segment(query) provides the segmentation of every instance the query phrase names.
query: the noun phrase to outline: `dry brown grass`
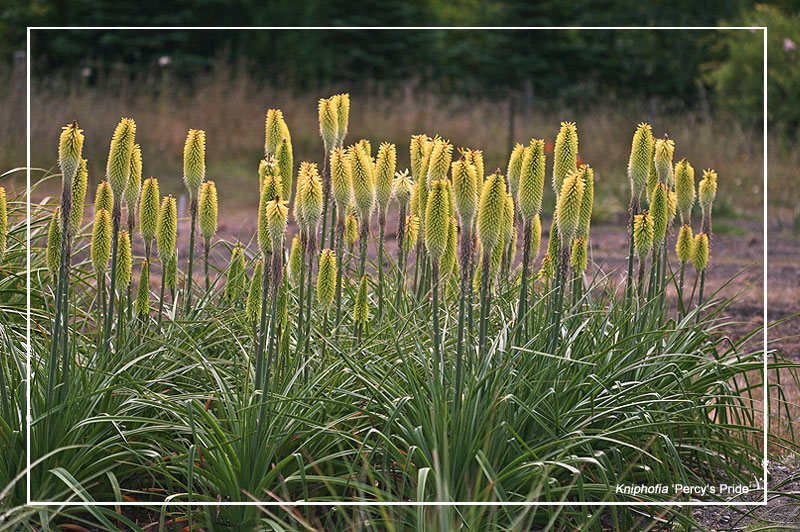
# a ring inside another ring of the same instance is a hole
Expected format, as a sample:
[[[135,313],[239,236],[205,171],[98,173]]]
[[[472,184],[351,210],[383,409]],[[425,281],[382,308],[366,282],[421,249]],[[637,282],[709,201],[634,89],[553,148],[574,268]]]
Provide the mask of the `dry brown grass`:
[[[497,167],[505,169],[510,142],[508,101],[498,101],[440,97],[406,84],[391,93],[341,85],[319,93],[300,93],[279,87],[267,86],[222,65],[189,88],[155,75],[136,81],[108,81],[100,88],[81,86],[80,82],[60,79],[34,79],[31,102],[32,124],[32,166],[50,168],[57,162],[53,147],[62,125],[76,118],[86,133],[85,152],[90,159],[90,178],[94,183],[102,177],[110,134],[121,116],[134,116],[138,125],[137,141],[142,145],[146,174],[161,178],[164,193],[180,192],[182,143],[189,128],[206,129],[208,141],[208,174],[224,188],[228,207],[255,203],[250,187],[242,186],[254,179],[263,150],[263,122],[267,108],[282,108],[293,135],[296,161],[322,159],[316,111],[316,99],[342,90],[353,93],[349,139],[369,138],[375,147],[382,140],[398,144],[398,167],[408,166],[407,144],[411,133],[425,132],[449,138],[455,145],[484,149],[487,172]],[[652,122],[655,134],[668,133],[677,144],[676,158],[687,157],[697,170],[713,166],[721,176],[720,204],[728,197],[734,211],[758,213],[761,206],[762,180],[762,139],[759,130],[744,127],[732,117],[716,116],[703,121],[698,113],[652,114],[647,105],[621,102],[577,109],[545,107],[515,114],[513,140],[525,142],[532,137],[553,140],[561,120],[577,121],[580,130],[580,158],[593,166],[604,185],[598,188],[603,211],[612,212],[626,208],[627,184],[625,172],[632,133],[640,120]],[[0,155],[0,162],[7,167],[24,160],[24,136],[10,129],[13,119],[0,122],[0,139],[6,148]],[[791,182],[791,169],[785,169],[777,147],[773,168],[782,182]],[[1,95],[4,119],[14,94]],[[785,203],[787,195],[783,192],[775,197]]]

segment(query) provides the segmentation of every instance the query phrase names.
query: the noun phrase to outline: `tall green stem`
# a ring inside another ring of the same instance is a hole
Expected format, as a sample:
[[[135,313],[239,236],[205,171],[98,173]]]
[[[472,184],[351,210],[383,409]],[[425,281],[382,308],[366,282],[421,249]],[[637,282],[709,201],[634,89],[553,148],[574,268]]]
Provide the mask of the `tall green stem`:
[[[106,349],[110,340],[113,321],[115,301],[115,293],[117,261],[118,239],[120,225],[121,209],[119,200],[115,198],[112,210],[112,238],[111,261],[110,282],[108,311],[106,314],[106,318],[104,342]]]
[[[526,222],[523,227],[523,252],[521,277],[517,316],[516,320],[517,324],[517,342],[519,342],[525,337],[524,332],[524,328],[527,311],[527,307],[528,289],[527,285],[528,279],[529,259],[531,243],[531,227],[530,223]]]
[[[384,305],[384,295],[383,288],[384,284],[383,277],[383,265],[384,243],[384,238],[386,221],[384,213],[381,213],[379,219],[379,235],[378,258],[378,274],[379,280],[378,287],[378,311],[377,320],[379,324],[382,320]]]
[[[441,372],[442,366],[439,323],[438,308],[439,278],[439,261],[435,259],[432,262],[432,281],[433,303],[433,312],[432,319],[433,323],[434,357],[434,379],[438,385],[441,381]]]
[[[197,198],[192,198],[190,207],[191,211],[190,234],[189,249],[186,282],[186,292],[185,296],[186,300],[185,314],[189,313],[191,308],[193,275],[194,247],[195,231],[198,205]]]

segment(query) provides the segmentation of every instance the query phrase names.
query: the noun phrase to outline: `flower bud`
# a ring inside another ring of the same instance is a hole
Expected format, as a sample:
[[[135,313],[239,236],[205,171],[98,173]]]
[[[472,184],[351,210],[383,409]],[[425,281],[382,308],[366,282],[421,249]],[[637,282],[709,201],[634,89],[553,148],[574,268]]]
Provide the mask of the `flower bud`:
[[[448,191],[447,181],[443,180],[436,180],[432,182],[432,188],[429,195],[425,213],[427,228],[425,232],[425,241],[426,247],[433,261],[438,262],[444,252],[447,244],[449,227]]]
[[[413,186],[413,181],[410,176],[408,170],[404,170],[404,171],[396,173],[393,182],[393,196],[400,206],[408,206],[412,194]]]
[[[395,173],[396,163],[396,147],[394,144],[382,143],[378,151],[376,162],[376,198],[379,210],[385,216],[392,193],[393,179]]]
[[[141,236],[145,243],[150,243],[156,236],[159,208],[159,201],[160,195],[158,181],[152,177],[144,181],[139,203],[139,227]]]
[[[177,206],[174,197],[169,195],[163,198],[158,218],[156,235],[157,251],[162,263],[166,263],[169,258],[175,254],[177,238]]]
[[[575,172],[577,168],[578,140],[577,128],[575,123],[571,122],[562,122],[561,127],[556,139],[554,155],[553,186],[556,195],[559,195],[563,188],[563,182],[567,177]]]
[[[352,174],[349,156],[343,148],[335,148],[330,155],[330,166],[331,190],[336,206],[339,219],[343,221],[352,196]]]
[[[224,292],[226,299],[231,300],[238,298],[246,282],[245,267],[245,260],[243,250],[240,245],[236,245],[233,249],[226,277],[226,282]]]
[[[706,234],[701,233],[695,236],[692,252],[692,262],[698,272],[700,272],[706,269],[709,259],[709,240]]]
[[[518,194],[520,184],[522,163],[527,149],[520,143],[516,143],[510,155],[506,173],[509,189],[513,197],[519,199]]]
[[[213,181],[206,181],[201,188],[198,203],[199,225],[200,233],[207,241],[217,232],[218,208],[217,190]]]
[[[644,123],[640,123],[633,137],[632,146],[628,166],[628,175],[630,182],[633,196],[638,199],[647,186],[651,168],[653,164],[653,156],[654,142],[651,125]]]
[[[640,260],[645,260],[652,249],[654,238],[654,224],[653,217],[646,212],[634,216],[634,220],[633,233],[635,249]]]
[[[503,212],[505,208],[506,184],[503,176],[498,173],[494,173],[487,177],[483,185],[479,204],[477,224],[478,236],[484,248],[484,253],[490,252],[500,240],[503,224]]]
[[[88,184],[88,178],[87,163],[86,159],[81,159],[78,170],[72,183],[71,198],[71,208],[69,218],[69,231],[71,238],[78,234],[83,219],[84,209]]]
[[[545,176],[545,164],[544,141],[532,139],[529,147],[524,149],[520,164],[519,179],[518,203],[522,220],[527,223],[531,222],[541,209]]]
[[[437,137],[434,141],[430,156],[430,162],[428,166],[427,181],[429,188],[432,187],[433,181],[446,179],[447,174],[452,160],[453,146],[447,141],[441,138]]]
[[[206,140],[205,131],[201,130],[191,129],[188,132],[184,147],[183,166],[183,177],[190,199],[197,199],[202,184],[205,178],[205,158]]]
[[[327,153],[335,146],[339,132],[338,127],[338,117],[335,100],[331,99],[321,98],[318,104],[318,112],[320,132],[324,142],[325,152]]]
[[[62,175],[62,184],[65,189],[69,190],[72,186],[72,182],[78,170],[81,161],[82,151],[84,140],[83,130],[79,129],[77,122],[73,122],[66,126],[62,127],[62,132],[60,136],[58,153],[59,155],[59,164]]]
[[[419,230],[420,226],[419,217],[415,215],[411,215],[406,218],[404,241],[403,243],[405,252],[409,252],[416,246],[419,236]]]
[[[654,165],[659,182],[668,185],[672,185],[672,180],[673,176],[672,171],[674,148],[674,141],[667,139],[657,139],[655,142]]]
[[[290,199],[293,185],[293,148],[289,139],[286,137],[278,144],[277,153],[275,156],[279,178],[281,197],[288,201]]]
[[[375,204],[375,184],[373,176],[372,164],[363,146],[355,145],[349,149],[349,154],[352,171],[353,196],[355,203],[357,213],[362,224],[363,223],[368,224]]]
[[[478,204],[478,176],[475,167],[463,159],[452,163],[451,168],[453,188],[456,209],[458,213],[462,227],[471,228],[473,219],[476,213]]]
[[[665,185],[659,182],[654,191],[650,208],[650,214],[653,220],[654,226],[654,245],[659,247],[665,238],[668,221],[668,204],[667,191]]]
[[[689,224],[691,220],[691,211],[695,201],[696,196],[695,189],[695,180],[694,169],[685,158],[675,164],[675,190],[677,197],[677,207],[680,213],[681,221],[682,224]]]
[[[593,210],[594,190],[594,177],[592,168],[587,165],[582,165],[579,170],[579,173],[584,182],[585,186],[581,204],[577,235],[587,240],[590,231],[592,208]]]
[[[341,147],[347,134],[348,130],[350,107],[350,97],[349,93],[344,93],[336,96],[337,126],[338,133],[337,134],[337,143],[338,147]]]
[[[676,254],[681,263],[684,264],[690,261],[692,257],[693,245],[693,239],[694,239],[691,226],[687,224],[681,227],[678,236],[676,244]]]
[[[579,273],[584,272],[588,264],[587,239],[580,237],[573,240],[571,252],[570,263],[572,270]]]
[[[573,173],[564,178],[560,193],[558,199],[558,230],[559,236],[566,247],[577,232],[579,225],[581,208],[584,192],[586,187],[583,179],[578,171],[573,171]]]
[[[125,188],[124,199],[130,213],[132,213],[138,206],[142,183],[142,156],[140,146],[136,143],[133,148],[130,161],[131,165],[127,184]]]
[[[112,211],[114,200],[114,194],[108,181],[103,181],[98,184],[95,199],[95,212],[102,210]]]
[[[105,272],[111,255],[112,225],[110,214],[107,210],[103,209],[96,212],[93,228],[90,249],[90,256],[94,271],[98,274]]]
[[[118,240],[116,272],[116,284],[121,293],[126,288],[130,285],[131,281],[132,267],[132,257],[131,244],[129,234],[127,230],[121,230],[118,235]]]
[[[131,160],[135,139],[136,126],[134,120],[124,117],[116,127],[110,145],[109,154],[107,164],[107,178],[110,184],[113,193],[115,205],[118,205],[122,198],[127,184],[131,167]]]

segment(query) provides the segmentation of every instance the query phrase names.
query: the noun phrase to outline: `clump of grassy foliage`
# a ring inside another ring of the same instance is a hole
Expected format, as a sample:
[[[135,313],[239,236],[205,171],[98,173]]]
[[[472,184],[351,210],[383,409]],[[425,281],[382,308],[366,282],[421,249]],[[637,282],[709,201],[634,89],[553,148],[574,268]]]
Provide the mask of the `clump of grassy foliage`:
[[[674,146],[669,138],[654,140],[649,127],[641,124],[634,137],[631,161],[630,257],[624,291],[600,268],[588,268],[594,179],[592,167],[578,163],[578,125],[562,122],[553,153],[554,216],[547,253],[539,260],[546,161],[544,141],[534,139],[513,151],[507,174],[485,171],[481,151],[464,148],[453,162],[453,145],[438,136],[414,135],[410,146],[411,172],[396,172],[395,145],[381,144],[376,157],[366,139],[345,147],[350,101],[342,94],[319,103],[324,152],[322,176],[313,163],[303,162],[294,180],[291,135],[280,110],[267,112],[265,156],[253,178],[260,200],[254,245],[215,238],[218,198],[225,195],[224,181],[206,182],[203,131],[190,130],[183,169],[192,199],[190,232],[199,218],[206,283],[192,283],[193,235],[186,270],[178,268],[176,200],[165,195],[158,213],[158,185],[130,179],[132,163],[135,128],[123,119],[109,155],[111,214],[99,203],[94,224],[70,230],[70,205],[61,200],[58,219],[50,202],[33,206],[31,217],[31,497],[35,500],[82,501],[88,506],[43,510],[23,509],[25,222],[20,198],[9,200],[0,286],[2,330],[2,437],[10,450],[0,462],[0,502],[13,510],[13,527],[46,530],[66,523],[143,529],[109,507],[88,507],[94,501],[180,502],[191,510],[156,510],[161,530],[180,519],[207,530],[301,529],[388,529],[493,530],[635,528],[642,522],[691,524],[691,517],[670,507],[675,495],[644,495],[652,507],[586,507],[583,503],[631,502],[633,497],[615,492],[617,484],[704,483],[721,476],[747,484],[761,475],[756,406],[762,385],[747,379],[767,354],[725,336],[727,300],[703,293],[711,240],[711,206],[716,194],[717,174],[707,170],[699,189],[703,218],[698,235],[680,237],[672,232],[676,211],[686,228],[696,194],[685,163],[672,164]],[[133,290],[115,290],[120,203],[126,197],[130,239],[139,207],[139,240],[146,253],[119,261],[138,283],[136,313],[129,312]],[[287,507],[277,513],[260,506],[191,506],[198,502],[276,501],[436,502],[449,505],[339,508]],[[399,256],[384,251],[385,214],[393,197],[401,212]],[[285,271],[289,202],[295,182],[293,214],[301,230],[289,275]],[[48,268],[47,241],[53,219],[62,220],[58,268]],[[150,246],[155,238],[162,270],[160,294],[150,294]],[[566,502],[565,506],[525,507],[458,506],[458,502],[532,502]],[[378,262],[373,264],[366,253],[375,207],[378,211]],[[699,297],[684,295],[685,263],[696,266]],[[677,237],[678,278],[668,244]],[[359,233],[348,237],[347,223],[354,213]],[[62,163],[62,177],[66,197],[73,188]],[[517,262],[516,234],[522,234],[522,264]],[[224,269],[208,258],[232,259]]]

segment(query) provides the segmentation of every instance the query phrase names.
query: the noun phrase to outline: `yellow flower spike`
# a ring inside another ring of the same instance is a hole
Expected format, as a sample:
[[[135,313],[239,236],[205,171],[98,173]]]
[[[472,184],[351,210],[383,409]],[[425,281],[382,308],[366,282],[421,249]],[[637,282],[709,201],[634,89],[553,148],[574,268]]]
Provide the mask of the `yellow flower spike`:
[[[673,176],[672,171],[673,165],[674,143],[672,140],[664,138],[655,140],[654,166],[659,181],[669,186],[673,185]]]
[[[263,181],[267,175],[272,175],[272,166],[276,164],[275,158],[269,159],[262,159],[259,163],[258,169],[259,183],[259,191],[263,185]]]
[[[348,246],[353,246],[358,238],[358,222],[356,218],[353,214],[348,214],[345,219],[345,224],[344,239]]]
[[[446,179],[447,175],[452,159],[453,149],[453,145],[441,138],[437,138],[434,142],[430,156],[430,162],[428,166],[427,181],[429,187],[432,187],[433,181]]]
[[[503,176],[498,173],[494,173],[487,177],[482,189],[478,212],[477,223],[478,237],[481,241],[485,251],[493,250],[500,239],[503,226],[503,212],[505,208],[506,184]]]
[[[700,233],[695,236],[694,243],[692,247],[692,262],[698,272],[705,270],[708,264],[709,258],[709,242],[708,235]]]
[[[123,118],[116,127],[110,144],[106,174],[113,192],[115,205],[119,205],[125,190],[128,181],[131,165],[130,161],[133,150],[135,139],[136,126],[134,121],[129,118]]]
[[[114,195],[111,187],[108,181],[103,181],[98,184],[98,186],[96,191],[94,207],[95,205],[95,212],[105,209],[111,212],[114,201]]]
[[[410,151],[411,173],[412,177],[415,182],[420,182],[423,161],[426,153],[427,145],[430,140],[428,136],[423,134],[418,135],[412,135],[410,143]]]
[[[131,244],[129,234],[127,230],[120,230],[118,237],[117,259],[116,280],[117,289],[122,293],[131,284],[132,264],[132,257]]]
[[[232,252],[226,278],[226,283],[224,289],[224,295],[229,300],[235,300],[240,294],[246,282],[244,253],[242,247],[237,244],[234,248]]]
[[[580,237],[573,240],[571,252],[570,263],[572,270],[579,273],[584,272],[588,264],[588,260],[587,239]]]
[[[156,239],[158,255],[162,262],[165,262],[176,253],[177,229],[177,206],[174,197],[168,194],[162,201],[157,223]]]
[[[678,236],[676,244],[676,254],[680,262],[684,264],[690,261],[692,257],[694,239],[692,229],[690,225],[686,224],[681,227]]]
[[[86,159],[82,159],[72,184],[71,197],[71,208],[69,218],[69,231],[71,238],[78,234],[83,219],[84,209],[88,184],[88,176],[87,163]],[[2,257],[2,253],[0,253],[0,258]]]
[[[374,160],[372,156],[372,149],[370,141],[366,139],[360,139],[356,144],[356,146],[360,147],[364,152],[367,156],[370,162],[374,164]]]
[[[544,140],[532,139],[529,146],[523,149],[521,160],[519,164],[519,186],[517,200],[522,220],[529,224],[540,211],[542,202],[545,177],[545,159]]]
[[[318,111],[320,134],[322,136],[326,154],[334,147],[337,141],[339,132],[338,123],[338,111],[336,108],[336,102],[332,99],[320,98],[318,105]]]
[[[476,175],[480,178],[480,182],[481,186],[484,177],[485,167],[483,153],[481,150],[470,150],[472,149],[466,151],[464,155],[467,162],[475,167]]]
[[[284,200],[276,199],[267,203],[266,208],[266,213],[268,230],[270,237],[272,250],[279,253],[282,248],[288,221],[288,209]]]
[[[666,186],[662,183],[658,183],[653,193],[652,200],[650,207],[650,216],[652,217],[654,225],[654,244],[656,247],[661,245],[665,237],[668,223],[668,200]]]
[[[541,268],[537,276],[538,279],[543,280],[553,280],[555,273],[555,269],[554,264],[549,253],[544,256],[542,263]]]
[[[158,219],[160,191],[157,179],[151,177],[144,181],[139,203],[139,228],[141,237],[146,244],[150,243],[155,239],[156,235]]]
[[[323,312],[327,311],[331,306],[334,300],[337,274],[336,261],[334,254],[331,249],[324,249],[320,255],[316,286],[317,290],[317,297],[320,308]]]
[[[650,170],[648,174],[646,189],[646,198],[649,204],[652,200],[652,195],[655,188],[659,181],[654,162],[655,152],[655,141],[652,148]]]
[[[245,308],[246,318],[250,324],[255,325],[260,319],[262,282],[263,262],[260,258],[255,266],[253,276],[250,282]]]
[[[206,138],[204,130],[189,129],[184,146],[183,165],[183,177],[190,199],[197,199],[202,184],[205,178],[205,160]]]
[[[388,143],[382,143],[379,148],[376,161],[376,199],[381,216],[385,218],[387,210],[392,194],[393,182],[396,166],[396,145]]]
[[[443,254],[448,242],[449,221],[448,194],[447,182],[444,180],[435,180],[432,184],[432,188],[428,196],[425,216],[427,227],[425,234],[425,242],[427,250],[434,262],[438,262]]]
[[[587,165],[582,165],[579,171],[585,185],[583,196],[581,204],[577,236],[588,240],[590,230],[591,216],[593,207],[594,193],[594,176],[592,168]]]
[[[291,142],[286,136],[279,144],[277,150],[276,158],[277,170],[277,175],[281,184],[281,197],[288,201],[291,197],[291,193],[293,184],[293,151]]]
[[[419,236],[420,224],[419,217],[415,215],[411,215],[406,218],[404,241],[404,251],[409,252],[416,246]]]
[[[353,312],[354,322],[357,326],[364,327],[369,323],[370,316],[367,291],[368,287],[368,278],[366,274],[361,277]]]
[[[633,137],[631,151],[628,166],[628,177],[630,181],[633,196],[638,200],[648,185],[648,179],[653,162],[653,157],[654,141],[652,133],[652,127],[648,124],[644,123],[640,123]]]
[[[340,147],[333,150],[330,155],[331,190],[337,209],[337,215],[340,220],[344,220],[349,205],[352,197],[352,172],[349,154],[342,148]]]
[[[62,220],[60,214],[60,208],[56,207],[48,224],[46,255],[46,263],[53,279],[57,278],[59,273],[61,253],[62,225]]]
[[[294,281],[300,281],[300,274],[302,267],[303,258],[302,249],[300,242],[300,235],[298,234],[293,237],[290,248],[289,259],[289,274]]]
[[[356,145],[350,148],[349,153],[352,172],[353,196],[355,203],[357,213],[361,222],[368,225],[375,203],[375,185],[373,179],[372,164],[368,156],[363,147]]]
[[[542,232],[541,222],[540,215],[536,214],[533,219],[532,226],[531,252],[530,259],[532,262],[537,257],[540,249]]]
[[[144,261],[142,265],[138,288],[137,289],[137,296],[135,302],[135,310],[137,315],[141,317],[149,315],[150,310],[149,295],[149,269],[148,262]]]
[[[90,256],[93,268],[96,274],[100,274],[106,271],[111,254],[112,224],[110,214],[107,210],[103,209],[95,214],[93,229],[90,248]]]
[[[269,109],[266,114],[265,129],[265,156],[276,156],[278,147],[284,138],[287,138],[288,129],[285,123],[282,111],[278,109]]]
[[[217,232],[218,212],[218,200],[216,187],[214,181],[206,181],[201,188],[198,203],[199,227],[200,233],[207,242]]]
[[[404,170],[404,171],[396,173],[393,182],[393,191],[392,193],[394,198],[400,206],[408,206],[410,201],[414,185],[413,181],[409,174],[408,170]]]
[[[456,209],[460,218],[461,226],[471,228],[473,219],[475,217],[478,205],[478,176],[474,165],[469,164],[465,159],[461,159],[451,164],[451,171],[455,204]]]
[[[131,164],[127,185],[126,185],[123,198],[131,214],[134,210],[138,206],[142,183],[142,156],[140,146],[135,144],[132,151],[130,160]]]
[[[699,198],[703,213],[704,218],[710,217],[712,209],[713,202],[715,198],[717,190],[717,181],[718,177],[716,172],[711,169],[705,170],[702,178],[699,184]]]
[[[348,131],[350,108],[350,97],[349,93],[338,94],[336,98],[337,124],[338,129],[337,140],[337,144],[339,147],[343,146],[344,140]]]
[[[691,212],[695,202],[696,197],[695,188],[695,176],[694,169],[685,158],[675,165],[674,176],[675,174],[675,191],[677,198],[677,208],[680,213],[681,224],[689,224],[691,221]]]
[[[175,246],[178,240],[178,207],[174,199],[171,195],[165,197],[161,202],[161,209],[158,213],[158,220],[156,230],[156,246],[158,249],[158,257],[164,262],[175,254]]]
[[[654,241],[654,222],[653,217],[646,212],[634,216],[634,220],[633,233],[635,250],[640,260],[645,260],[652,250]]]
[[[558,197],[563,187],[563,182],[567,177],[575,172],[577,168],[578,140],[577,128],[575,122],[562,122],[561,127],[556,139],[554,151],[553,186],[555,192]]]
[[[450,217],[449,220],[447,238],[447,244],[440,259],[440,271],[441,275],[447,275],[451,273],[456,265],[457,261],[457,251],[458,227],[454,217]]]
[[[564,243],[565,248],[576,234],[579,226],[581,206],[585,189],[585,184],[583,179],[578,171],[573,171],[573,173],[564,178],[560,193],[558,199],[558,215],[557,220],[559,237]]]
[[[528,149],[520,143],[516,143],[510,155],[506,173],[507,178],[510,191],[513,197],[518,200],[519,198],[518,193],[520,184],[522,164],[526,153]]]
[[[323,199],[322,182],[315,163],[311,163],[308,167],[307,176],[304,187],[302,206],[304,212],[303,216],[312,237],[316,235],[316,231],[322,217],[323,205]]]
[[[59,157],[58,163],[62,173],[62,184],[65,190],[70,190],[81,161],[84,139],[83,130],[79,129],[77,122],[73,122],[63,128],[60,136],[58,153]]]
[[[310,163],[306,162],[301,162],[296,183],[296,187],[295,198],[293,208],[293,215],[301,233],[305,234],[308,229],[308,224],[305,217],[305,193],[308,180],[309,180],[308,167]],[[268,199],[274,199],[274,196]]]

